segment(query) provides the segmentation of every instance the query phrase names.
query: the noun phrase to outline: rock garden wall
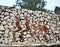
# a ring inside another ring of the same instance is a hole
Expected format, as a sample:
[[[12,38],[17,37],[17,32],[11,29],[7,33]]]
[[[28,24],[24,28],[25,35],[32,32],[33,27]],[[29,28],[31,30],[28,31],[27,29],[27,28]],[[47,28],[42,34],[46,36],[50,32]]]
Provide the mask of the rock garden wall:
[[[46,33],[47,39],[47,43],[53,43],[60,42],[60,15],[55,14],[51,14],[39,11],[35,11],[24,9],[17,9],[12,7],[6,6],[0,6],[0,44],[4,44],[11,43],[13,40],[12,31],[16,29],[13,28],[16,27],[17,30],[17,28],[15,24],[16,20],[15,21],[15,16],[18,16],[22,19],[24,19],[20,21],[20,24],[23,29],[25,28],[25,27],[24,23],[25,24],[24,16],[28,16],[30,18],[28,18],[31,23],[30,19],[31,21],[32,17],[36,24],[38,21],[45,22],[48,29],[49,30],[47,34]],[[29,38],[29,33],[30,31],[26,32],[24,34],[24,41],[26,44],[26,41],[30,41],[33,39]],[[18,42],[20,38],[19,37],[20,31],[18,32],[16,32],[16,41]],[[39,43],[44,43],[44,39],[43,41],[42,37],[39,41],[36,37],[36,41],[34,42]],[[31,33],[33,31],[32,27],[31,29]]]

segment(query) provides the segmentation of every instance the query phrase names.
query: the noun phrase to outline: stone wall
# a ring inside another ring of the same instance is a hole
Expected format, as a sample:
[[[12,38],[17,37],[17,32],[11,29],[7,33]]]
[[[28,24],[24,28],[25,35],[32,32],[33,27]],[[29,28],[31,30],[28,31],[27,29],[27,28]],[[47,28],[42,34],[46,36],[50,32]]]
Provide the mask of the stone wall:
[[[33,18],[36,23],[38,22],[36,21],[41,21],[41,22],[45,21],[46,25],[49,30],[48,34],[46,34],[47,38],[47,43],[53,43],[60,42],[60,15],[52,14],[47,13],[39,11],[35,11],[24,9],[17,9],[12,7],[6,6],[0,6],[0,44],[6,43],[4,44],[9,43],[11,43],[13,39],[12,35],[12,31],[15,30],[12,28],[16,27],[15,23],[16,21],[15,20],[15,16],[18,16],[22,19],[24,20],[20,20],[22,21],[20,23],[22,28],[24,29],[25,27],[24,23],[25,24],[24,16],[28,16],[29,17],[29,21]],[[31,40],[29,37],[29,31],[24,33],[25,41],[31,41]],[[16,41],[19,41],[18,35],[19,37],[20,32],[17,32],[16,35]],[[36,43],[39,43],[44,42],[41,38],[41,41],[37,40],[36,39]],[[33,32],[32,28],[31,29]],[[30,40],[28,40],[29,38]]]

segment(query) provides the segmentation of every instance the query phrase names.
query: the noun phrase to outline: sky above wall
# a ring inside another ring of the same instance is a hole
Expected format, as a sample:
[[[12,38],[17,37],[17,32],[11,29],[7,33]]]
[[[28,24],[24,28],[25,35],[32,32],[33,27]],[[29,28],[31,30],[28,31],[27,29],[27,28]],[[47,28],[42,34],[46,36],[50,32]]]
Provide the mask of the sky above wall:
[[[46,0],[47,2],[47,6],[46,4],[45,8],[52,11],[53,10],[54,12],[55,6],[59,6],[60,8],[60,0]],[[0,5],[11,6],[13,6],[15,4],[16,0],[0,0]]]

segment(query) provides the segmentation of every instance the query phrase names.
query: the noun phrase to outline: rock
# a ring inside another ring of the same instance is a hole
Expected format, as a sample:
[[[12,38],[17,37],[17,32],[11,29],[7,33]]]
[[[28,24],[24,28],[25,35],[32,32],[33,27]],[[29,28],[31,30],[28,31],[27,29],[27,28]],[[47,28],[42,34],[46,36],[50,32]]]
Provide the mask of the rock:
[[[18,13],[21,14],[21,12],[22,11],[18,10]]]
[[[11,16],[11,18],[10,16],[11,20],[13,20],[14,23],[15,17]]]
[[[17,12],[17,9],[16,8],[12,9]]]
[[[16,41],[19,41],[20,39],[21,38],[16,38]]]
[[[13,28],[13,25],[11,25],[7,26],[11,29]]]
[[[9,43],[13,42],[12,41],[12,39],[9,39]]]
[[[8,9],[5,11],[11,12],[13,12],[9,9]]]
[[[24,35],[28,34],[26,33],[28,32],[24,32]]]
[[[55,31],[55,33],[60,33],[60,31]]]
[[[31,35],[26,35],[26,37],[31,37]]]
[[[8,19],[7,22],[11,23],[14,22],[10,19]]]
[[[5,25],[4,28],[7,29],[8,29],[8,25]]]
[[[4,15],[9,15],[8,11],[7,13],[6,11]]]
[[[44,20],[41,16],[40,21],[44,21]]]
[[[47,25],[46,26],[49,30],[49,25]]]
[[[32,10],[28,10],[28,13],[31,14],[32,14]]]
[[[36,11],[40,14],[42,12],[40,11]]]
[[[5,19],[1,18],[0,20],[3,21]]]
[[[42,16],[46,15],[45,14],[45,12],[42,12]]]
[[[10,19],[8,18],[11,16],[8,16],[4,17],[4,20]]]
[[[3,19],[4,17],[4,15],[0,15]]]
[[[20,17],[23,17],[25,15],[21,14],[20,13]]]
[[[5,38],[5,43],[9,44],[8,43],[8,39],[6,38]]]
[[[9,34],[7,33],[11,30],[7,29],[5,30],[5,34]]]
[[[5,9],[5,7],[3,6],[1,6],[1,9]]]
[[[4,34],[4,37],[8,37],[8,34]]]
[[[1,32],[0,30],[0,34],[3,34],[2,30]]]
[[[5,21],[3,21],[2,24],[5,25],[8,23]]]
[[[4,25],[0,25],[0,30],[5,30],[3,26]]]
[[[24,9],[23,8],[21,12],[24,13],[25,13]]]
[[[51,16],[47,16],[47,19],[51,19]]]
[[[57,20],[59,20],[59,17],[57,17]]]
[[[10,13],[10,16],[16,16],[12,13]]]
[[[12,12],[16,17],[17,13],[18,12],[13,11]]]

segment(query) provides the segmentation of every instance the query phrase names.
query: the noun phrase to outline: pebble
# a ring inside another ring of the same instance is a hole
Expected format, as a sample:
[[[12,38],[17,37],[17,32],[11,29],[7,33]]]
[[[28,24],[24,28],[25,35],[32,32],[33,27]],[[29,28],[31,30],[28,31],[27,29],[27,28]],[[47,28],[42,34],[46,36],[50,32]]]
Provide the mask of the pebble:
[[[5,25],[4,28],[7,29],[8,29],[8,25]]]
[[[9,15],[8,11],[7,13],[6,11],[4,15]]]
[[[10,19],[8,18],[11,16],[8,16],[4,17],[4,20]]]
[[[0,25],[0,31],[3,30],[5,30],[3,26],[4,25]]]
[[[10,19],[9,19],[6,21],[11,23],[14,22]]]
[[[8,23],[5,21],[3,21],[2,24],[5,25]]]
[[[17,13],[18,12],[13,11],[12,12],[16,17]]]

